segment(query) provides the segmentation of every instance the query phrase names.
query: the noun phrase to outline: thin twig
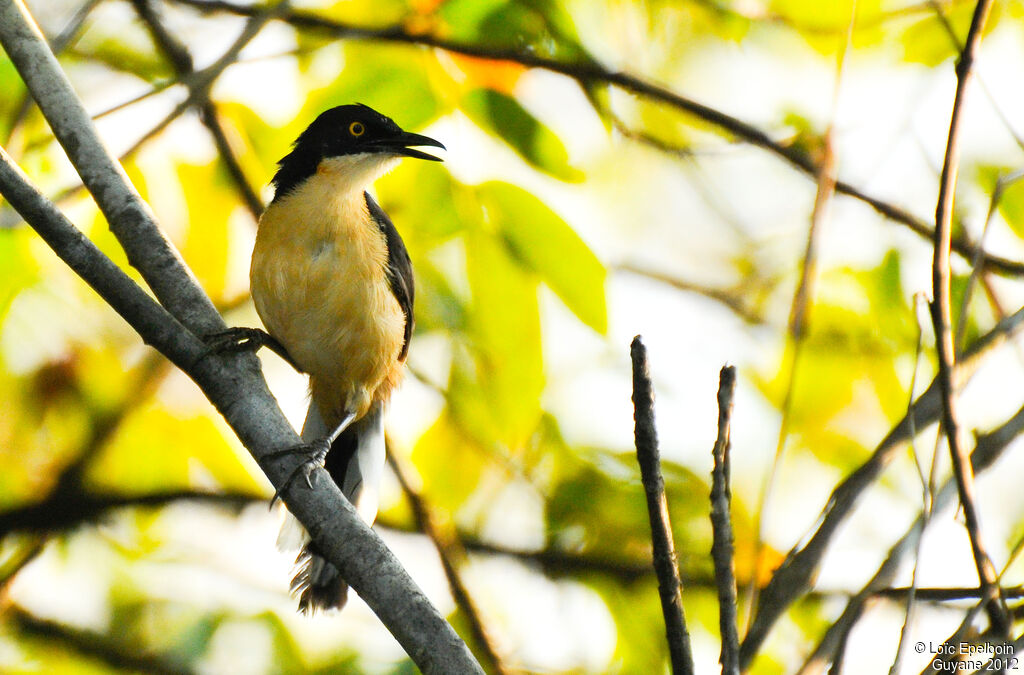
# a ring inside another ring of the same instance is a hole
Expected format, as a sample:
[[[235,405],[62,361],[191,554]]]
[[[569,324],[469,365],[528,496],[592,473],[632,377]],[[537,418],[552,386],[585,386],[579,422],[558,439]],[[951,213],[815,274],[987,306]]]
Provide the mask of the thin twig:
[[[707,286],[672,275],[653,270],[630,263],[622,263],[611,266],[612,272],[624,272],[656,281],[681,291],[694,293],[703,296],[721,304],[730,310],[738,317],[750,325],[765,325],[766,319],[755,310],[749,306],[750,283],[742,283],[737,286],[743,291],[726,288],[718,288]]]
[[[827,548],[840,526],[852,512],[866,489],[877,479],[895,456],[900,444],[908,439],[911,427],[920,432],[939,419],[942,410],[937,377],[917,399],[911,412],[892,428],[876,448],[869,459],[845,478],[832,492],[819,518],[819,523],[811,536],[790,551],[763,591],[757,613],[741,645],[741,666],[746,668],[777,619],[794,600],[808,590]],[[1024,326],[1024,306],[999,323],[967,349],[955,368],[957,385],[962,386],[976,370],[982,361]]]
[[[651,382],[645,347],[640,337],[636,335],[631,345],[636,452],[646,496],[652,535],[653,563],[659,582],[659,589],[673,673],[677,675],[692,675],[694,668],[689,636],[686,625],[681,598],[682,583],[679,574],[661,468],[657,435],[654,419],[653,387]]]
[[[664,87],[628,73],[608,69],[593,60],[563,62],[534,51],[496,47],[492,45],[464,43],[425,33],[411,32],[402,25],[374,28],[335,21],[312,12],[292,9],[278,17],[295,28],[319,32],[340,39],[368,40],[433,47],[454,53],[486,59],[514,62],[527,67],[542,69],[564,75],[582,84],[604,83],[619,87],[634,94],[654,100],[697,118],[754,146],[768,151],[786,161],[803,174],[817,180],[821,167],[800,147],[773,140],[767,133],[728,114],[671,91]],[[906,226],[924,238],[932,240],[934,233],[930,224],[896,205],[874,197],[843,181],[836,181],[835,192],[855,198],[867,204],[883,216]],[[239,5],[221,0],[172,0],[177,3],[205,12],[229,13],[242,16],[251,16],[264,11],[258,6]],[[1024,276],[1024,262],[984,254],[984,266],[998,273],[1011,276]],[[977,247],[963,234],[953,239],[953,249],[968,260],[973,256]]]
[[[800,675],[811,675],[822,672],[828,662],[836,659],[844,639],[875,595],[891,585],[905,557],[913,551],[921,534],[924,514],[920,514],[904,535],[890,549],[887,556],[870,581],[850,599],[841,615],[828,629],[800,671]],[[1024,405],[1015,414],[993,431],[979,435],[971,460],[974,471],[980,473],[991,467],[1003,454],[1011,443],[1024,429]],[[932,503],[933,514],[951,506],[958,495],[954,480],[950,479],[935,491]]]
[[[998,177],[991,196],[983,228],[978,240],[978,250],[972,262],[971,273],[967,280],[953,337],[955,354],[959,354],[962,350],[969,313],[969,309],[975,286],[984,273],[980,258],[981,253],[996,212],[1005,190],[1018,180],[1024,178],[1024,169],[1019,169],[1007,173]]]
[[[1019,147],[1024,148],[1024,139],[1017,132],[1010,120],[996,100],[994,95],[980,74],[975,74],[974,78],[982,91],[989,100],[992,110]],[[962,52],[964,47],[939,0],[928,0],[926,4],[932,10],[942,26],[957,53]]]
[[[730,450],[730,423],[736,380],[736,369],[732,365],[721,368],[718,395],[718,431],[713,450],[714,468],[712,475],[711,504],[711,519],[713,534],[711,553],[714,565],[716,584],[718,589],[719,621],[721,640],[720,660],[723,675],[738,675],[740,671],[739,664],[739,641],[737,625],[737,589],[734,567],[734,543],[731,523]]]
[[[845,44],[837,61],[832,101],[831,119],[823,140],[823,158],[817,178],[817,188],[806,239],[799,277],[792,299],[788,324],[788,331],[783,362],[786,366],[785,392],[781,407],[781,415],[775,451],[758,500],[755,531],[755,568],[759,567],[766,553],[765,535],[772,499],[782,465],[789,436],[793,402],[808,329],[816,275],[818,238],[828,219],[830,205],[835,193],[836,183],[836,163],[833,128],[837,112],[846,52],[849,47],[856,9],[855,1],[852,8]],[[754,620],[758,604],[759,592],[757,576],[753,574],[749,588],[749,622]]]
[[[937,465],[937,453],[933,452],[931,465],[930,478],[925,477],[915,441],[917,434],[915,416],[911,413],[916,394],[917,380],[923,346],[924,329],[919,308],[924,301],[923,295],[919,293],[914,296],[915,315],[918,329],[914,363],[909,391],[907,417],[911,425],[908,444],[921,483],[922,497],[922,533],[917,538],[914,554],[914,563],[909,591],[906,598],[905,613],[895,657],[889,671],[890,675],[897,675],[901,671],[902,661],[905,656],[910,635],[916,616],[917,587],[924,531],[926,531],[931,519],[933,509],[935,480]]]
[[[974,482],[967,451],[963,446],[960,432],[953,378],[955,358],[952,329],[950,286],[950,243],[954,194],[959,163],[961,119],[972,66],[992,0],[979,0],[956,68],[957,84],[941,176],[934,237],[932,318],[938,355],[940,385],[943,403],[942,420],[950,452],[979,581],[986,591],[988,616],[996,633],[1003,634],[1010,628],[1005,606],[998,595],[996,571],[986,550],[981,525],[974,498]]]

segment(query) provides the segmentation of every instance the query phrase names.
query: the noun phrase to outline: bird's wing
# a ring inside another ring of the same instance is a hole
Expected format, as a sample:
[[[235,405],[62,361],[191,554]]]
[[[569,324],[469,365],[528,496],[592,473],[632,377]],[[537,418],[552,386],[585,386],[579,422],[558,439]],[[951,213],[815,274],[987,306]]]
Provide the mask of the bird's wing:
[[[388,251],[387,276],[391,289],[403,312],[405,319],[404,341],[398,359],[402,362],[407,356],[414,323],[413,311],[414,297],[414,283],[412,266],[408,252],[400,235],[389,217],[368,193],[364,193],[369,212],[385,237]]]

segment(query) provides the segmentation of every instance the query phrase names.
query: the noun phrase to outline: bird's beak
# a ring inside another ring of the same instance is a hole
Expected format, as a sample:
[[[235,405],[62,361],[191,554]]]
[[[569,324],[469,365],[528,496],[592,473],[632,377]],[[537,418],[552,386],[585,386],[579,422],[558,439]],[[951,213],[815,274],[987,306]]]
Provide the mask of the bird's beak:
[[[444,145],[438,141],[427,136],[403,131],[400,135],[394,138],[379,142],[379,145],[382,150],[386,150],[410,157],[435,161],[442,161],[442,159],[413,148],[412,146],[428,146],[446,149]]]

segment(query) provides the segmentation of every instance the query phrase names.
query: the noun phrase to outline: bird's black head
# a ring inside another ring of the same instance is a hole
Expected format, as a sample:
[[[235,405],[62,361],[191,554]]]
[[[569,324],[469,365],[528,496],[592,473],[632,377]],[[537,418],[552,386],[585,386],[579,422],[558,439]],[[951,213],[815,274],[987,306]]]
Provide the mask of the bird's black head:
[[[365,154],[382,154],[404,156],[436,161],[441,159],[413,148],[416,146],[431,146],[444,149],[444,145],[429,137],[404,131],[394,121],[363,104],[337,106],[320,114],[298,137],[291,152],[278,162],[278,170],[272,181],[275,188],[275,200],[286,194],[315,173],[322,160],[329,158]]]

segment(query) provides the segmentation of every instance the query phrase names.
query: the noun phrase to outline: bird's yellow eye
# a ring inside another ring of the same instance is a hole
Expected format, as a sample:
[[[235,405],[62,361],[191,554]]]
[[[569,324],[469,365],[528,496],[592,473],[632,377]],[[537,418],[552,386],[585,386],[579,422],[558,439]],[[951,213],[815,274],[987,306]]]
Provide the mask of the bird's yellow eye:
[[[365,132],[365,126],[360,122],[352,122],[349,126],[349,131],[352,136],[357,137],[362,136]]]

